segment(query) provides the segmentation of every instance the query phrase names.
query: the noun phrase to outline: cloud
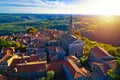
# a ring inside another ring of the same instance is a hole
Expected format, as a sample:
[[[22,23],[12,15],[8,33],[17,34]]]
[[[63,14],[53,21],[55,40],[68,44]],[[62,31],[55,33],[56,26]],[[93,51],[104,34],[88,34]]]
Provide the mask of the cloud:
[[[83,14],[100,14],[98,13],[103,14],[120,14],[120,8],[119,10],[120,4],[119,6],[120,2],[119,0],[0,0],[0,12],[15,13],[59,13],[80,14],[78,13]]]
[[[14,1],[8,0],[3,0],[5,1],[0,1],[0,7],[1,5],[0,9],[3,8],[2,12],[3,11],[6,12],[5,9],[9,8],[10,13],[11,12],[16,12],[14,11],[19,12],[26,12],[27,13],[32,11],[38,13],[36,12],[41,13],[48,13],[46,12],[53,13],[68,13],[69,12],[70,14],[71,10],[73,10],[75,7],[75,6],[74,5],[65,3],[63,0],[12,0]],[[76,5],[76,7],[76,9],[77,7]]]
[[[62,8],[67,6],[65,5],[64,2],[57,0],[12,0],[14,1],[8,0],[3,0],[5,1],[0,1],[0,6],[11,6],[24,7],[40,7],[53,8]]]

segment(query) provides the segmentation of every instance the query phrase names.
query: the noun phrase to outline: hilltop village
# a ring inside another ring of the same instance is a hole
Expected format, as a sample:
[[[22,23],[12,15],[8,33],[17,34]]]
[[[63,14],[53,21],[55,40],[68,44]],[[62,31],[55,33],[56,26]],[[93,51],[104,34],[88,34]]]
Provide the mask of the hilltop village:
[[[45,30],[41,30],[41,31],[34,34],[17,34],[17,38],[18,37],[16,40],[21,43],[26,45],[26,52],[21,52],[19,49],[16,53],[14,47],[2,48],[0,55],[1,55],[0,64],[0,71],[2,75],[0,76],[0,80],[21,80],[21,78],[23,78],[22,80],[42,80],[41,77],[45,77],[47,72],[51,70],[55,71],[55,75],[53,79],[50,80],[111,80],[107,74],[107,71],[110,69],[116,70],[117,66],[115,62],[115,58],[99,46],[95,46],[92,50],[91,48],[90,56],[88,58],[87,56],[88,63],[86,63],[90,66],[86,66],[84,67],[80,64],[80,60],[79,59],[84,56],[83,54],[85,53],[83,52],[84,46],[84,42],[76,37],[73,33],[74,29],[76,29],[74,25],[74,21],[72,17],[72,15],[70,21],[68,28],[68,30],[69,31],[65,32],[58,30],[48,30],[50,29]],[[9,40],[10,38],[12,41],[12,37],[9,36]]]

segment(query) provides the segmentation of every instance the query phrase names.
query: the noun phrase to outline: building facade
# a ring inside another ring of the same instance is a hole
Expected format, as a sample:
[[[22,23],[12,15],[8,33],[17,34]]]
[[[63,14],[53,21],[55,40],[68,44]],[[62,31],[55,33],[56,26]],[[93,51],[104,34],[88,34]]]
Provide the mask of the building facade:
[[[66,34],[67,35],[63,35],[61,38],[61,45],[68,54],[69,55],[73,55],[79,58],[81,55],[82,57],[84,43],[76,38],[75,36]]]
[[[61,45],[68,54],[69,55],[73,55],[79,58],[81,55],[82,57],[84,43],[78,39],[78,38],[73,35],[75,27],[74,24],[74,20],[73,22],[72,15],[70,21],[68,28],[68,33],[67,34],[63,34],[61,37],[61,42],[60,40],[61,44]]]

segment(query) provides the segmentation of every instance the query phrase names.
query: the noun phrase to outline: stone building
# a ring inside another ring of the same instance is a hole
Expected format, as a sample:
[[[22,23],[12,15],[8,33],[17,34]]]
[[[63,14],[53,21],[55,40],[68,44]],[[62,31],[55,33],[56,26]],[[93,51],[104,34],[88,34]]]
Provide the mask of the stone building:
[[[75,27],[74,24],[74,20],[73,22],[72,15],[70,21],[68,28],[68,33],[67,34],[63,34],[61,37],[61,42],[60,40],[61,44],[61,45],[65,50],[68,54],[69,55],[73,55],[77,57],[80,57],[81,56],[83,52],[83,48],[84,44],[82,41],[78,40],[78,38],[73,35]]]

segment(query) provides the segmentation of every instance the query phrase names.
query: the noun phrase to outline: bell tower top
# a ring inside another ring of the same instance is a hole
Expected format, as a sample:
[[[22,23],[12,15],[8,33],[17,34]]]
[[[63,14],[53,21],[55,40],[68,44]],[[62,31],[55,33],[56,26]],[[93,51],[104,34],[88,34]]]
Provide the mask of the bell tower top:
[[[73,35],[73,33],[75,26],[74,28],[74,23],[73,16],[71,15],[69,24],[68,29],[68,33],[69,35]]]

